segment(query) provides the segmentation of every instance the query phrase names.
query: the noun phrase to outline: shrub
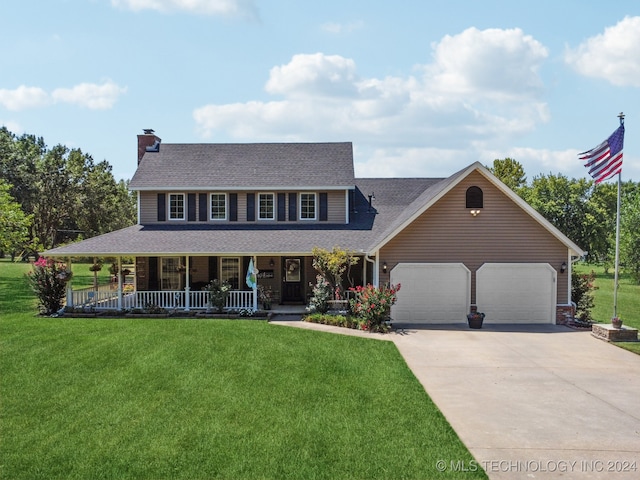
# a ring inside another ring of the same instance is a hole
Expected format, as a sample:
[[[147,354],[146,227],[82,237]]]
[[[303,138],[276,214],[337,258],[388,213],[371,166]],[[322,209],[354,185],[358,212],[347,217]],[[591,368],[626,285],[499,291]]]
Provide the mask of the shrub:
[[[216,308],[217,312],[222,312],[226,305],[227,300],[231,286],[226,280],[221,282],[217,279],[214,279],[203,289],[209,291],[209,306]]]
[[[337,326],[342,327],[355,329],[359,328],[359,323],[356,318],[343,315],[337,315],[322,313],[312,313],[303,317],[303,321],[314,323]]]
[[[316,275],[316,283],[312,289],[312,296],[310,300],[310,311],[313,312],[326,313],[329,306],[327,302],[333,298],[333,290],[331,284],[321,275]]]
[[[67,265],[44,257],[40,257],[37,261],[32,264],[33,269],[26,274],[30,285],[34,292],[38,296],[40,311],[42,315],[51,315],[59,311],[62,307],[66,293],[66,286],[71,277],[71,272],[67,270]]]
[[[376,332],[387,332],[389,329],[388,321],[390,318],[390,308],[397,300],[396,295],[402,285],[398,284],[395,286],[391,285],[378,288],[372,285],[368,285],[364,287],[359,286],[350,290],[355,292],[355,298],[350,300],[351,311],[357,316],[360,321],[360,329]]]
[[[593,321],[591,314],[591,310],[594,306],[594,297],[593,292],[597,287],[594,286],[595,272],[593,271],[587,274],[579,274],[573,271],[572,276],[572,287],[571,296],[572,300],[576,305],[576,318],[587,323]]]

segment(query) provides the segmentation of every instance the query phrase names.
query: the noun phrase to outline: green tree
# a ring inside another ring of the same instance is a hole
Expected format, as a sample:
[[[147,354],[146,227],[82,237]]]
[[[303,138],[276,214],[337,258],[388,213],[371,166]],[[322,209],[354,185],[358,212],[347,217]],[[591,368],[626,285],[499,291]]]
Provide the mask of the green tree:
[[[630,273],[636,282],[640,284],[640,188],[638,188],[624,196],[621,205],[621,235],[620,246],[621,262],[626,270]]]
[[[523,166],[515,160],[508,157],[504,159],[494,159],[492,167],[488,167],[491,172],[511,189],[517,193],[521,189],[526,186],[527,182]]]
[[[317,247],[314,247],[312,251],[313,257],[313,266],[325,279],[331,286],[331,290],[334,294],[336,298],[340,298],[343,291],[343,279],[345,272],[350,285],[354,284],[349,277],[351,267],[357,264],[359,260],[355,253],[341,248],[335,245],[331,251]]]
[[[0,251],[5,252],[9,252],[13,255],[14,253],[23,251],[27,245],[29,237],[32,216],[24,214],[20,206],[10,194],[10,185],[0,179]]]
[[[590,200],[593,190],[593,181],[584,179],[570,179],[563,175],[554,175],[550,174],[535,177],[530,188],[526,189],[525,198],[528,203],[575,243],[587,251],[590,260],[596,260],[600,257],[607,254],[609,247],[608,238],[610,234],[610,225],[603,219],[606,213],[594,207]]]
[[[70,150],[62,144],[48,150],[43,139],[30,135],[15,136],[4,127],[0,129],[0,179],[11,185],[10,194],[21,207],[24,214],[33,216],[30,240],[34,244],[42,240],[42,248],[50,248],[61,242],[94,236],[134,224],[136,220],[136,199],[128,190],[128,183],[122,180],[118,182],[113,177],[111,166],[105,160],[96,164],[91,156],[84,153],[79,149]]]

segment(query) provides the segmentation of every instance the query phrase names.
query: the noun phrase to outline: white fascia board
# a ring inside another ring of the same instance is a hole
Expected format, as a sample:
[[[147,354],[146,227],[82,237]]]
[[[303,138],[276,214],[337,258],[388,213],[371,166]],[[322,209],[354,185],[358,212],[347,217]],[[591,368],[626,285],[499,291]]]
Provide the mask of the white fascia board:
[[[147,187],[129,188],[130,191],[156,191],[163,192],[174,191],[178,192],[191,191],[246,191],[250,192],[257,191],[290,191],[294,192],[301,191],[340,191],[344,190],[355,189],[355,185],[349,186],[279,186],[253,186],[249,187],[229,186],[183,186],[179,187],[173,186],[161,186]]]

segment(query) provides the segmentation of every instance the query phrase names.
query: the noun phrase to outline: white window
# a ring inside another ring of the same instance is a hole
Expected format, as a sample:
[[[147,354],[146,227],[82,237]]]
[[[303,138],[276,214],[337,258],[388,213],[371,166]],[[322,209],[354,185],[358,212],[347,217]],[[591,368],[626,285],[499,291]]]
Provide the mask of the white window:
[[[221,270],[220,281],[227,281],[231,286],[231,288],[235,290],[239,289],[240,269],[240,258],[236,257],[221,257]]]
[[[300,220],[316,220],[317,217],[316,212],[316,193],[300,193]]]
[[[182,277],[178,267],[180,266],[181,261],[180,257],[161,257],[161,290],[180,290]]]
[[[222,193],[212,193],[210,197],[210,205],[211,209],[210,220],[226,220],[227,216],[226,199],[226,194]]]
[[[169,194],[169,220],[185,220],[185,194]]]
[[[275,220],[274,203],[274,193],[260,193],[259,196],[259,211],[258,220]]]

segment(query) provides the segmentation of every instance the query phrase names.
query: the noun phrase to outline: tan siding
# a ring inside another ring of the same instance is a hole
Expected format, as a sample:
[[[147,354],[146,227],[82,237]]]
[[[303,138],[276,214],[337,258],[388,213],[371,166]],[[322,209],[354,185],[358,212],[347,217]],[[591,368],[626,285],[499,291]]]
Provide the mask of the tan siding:
[[[144,224],[157,223],[157,192],[140,192],[140,223],[144,225]]]
[[[329,191],[328,194],[328,223],[345,223],[346,219],[345,214],[346,210],[346,206],[345,202],[346,196],[344,191]]]
[[[463,262],[472,272],[472,294],[471,303],[475,303],[475,272],[484,262],[546,262],[558,271],[561,264],[567,261],[567,248],[480,174],[475,171],[464,180],[399,234],[381,250],[380,259],[388,265],[389,272],[397,262]],[[473,217],[465,206],[465,194],[467,187],[478,185],[484,192],[484,206],[479,215]],[[558,303],[567,303],[568,285],[565,274],[558,273]],[[389,274],[380,273],[381,283],[389,280]]]

